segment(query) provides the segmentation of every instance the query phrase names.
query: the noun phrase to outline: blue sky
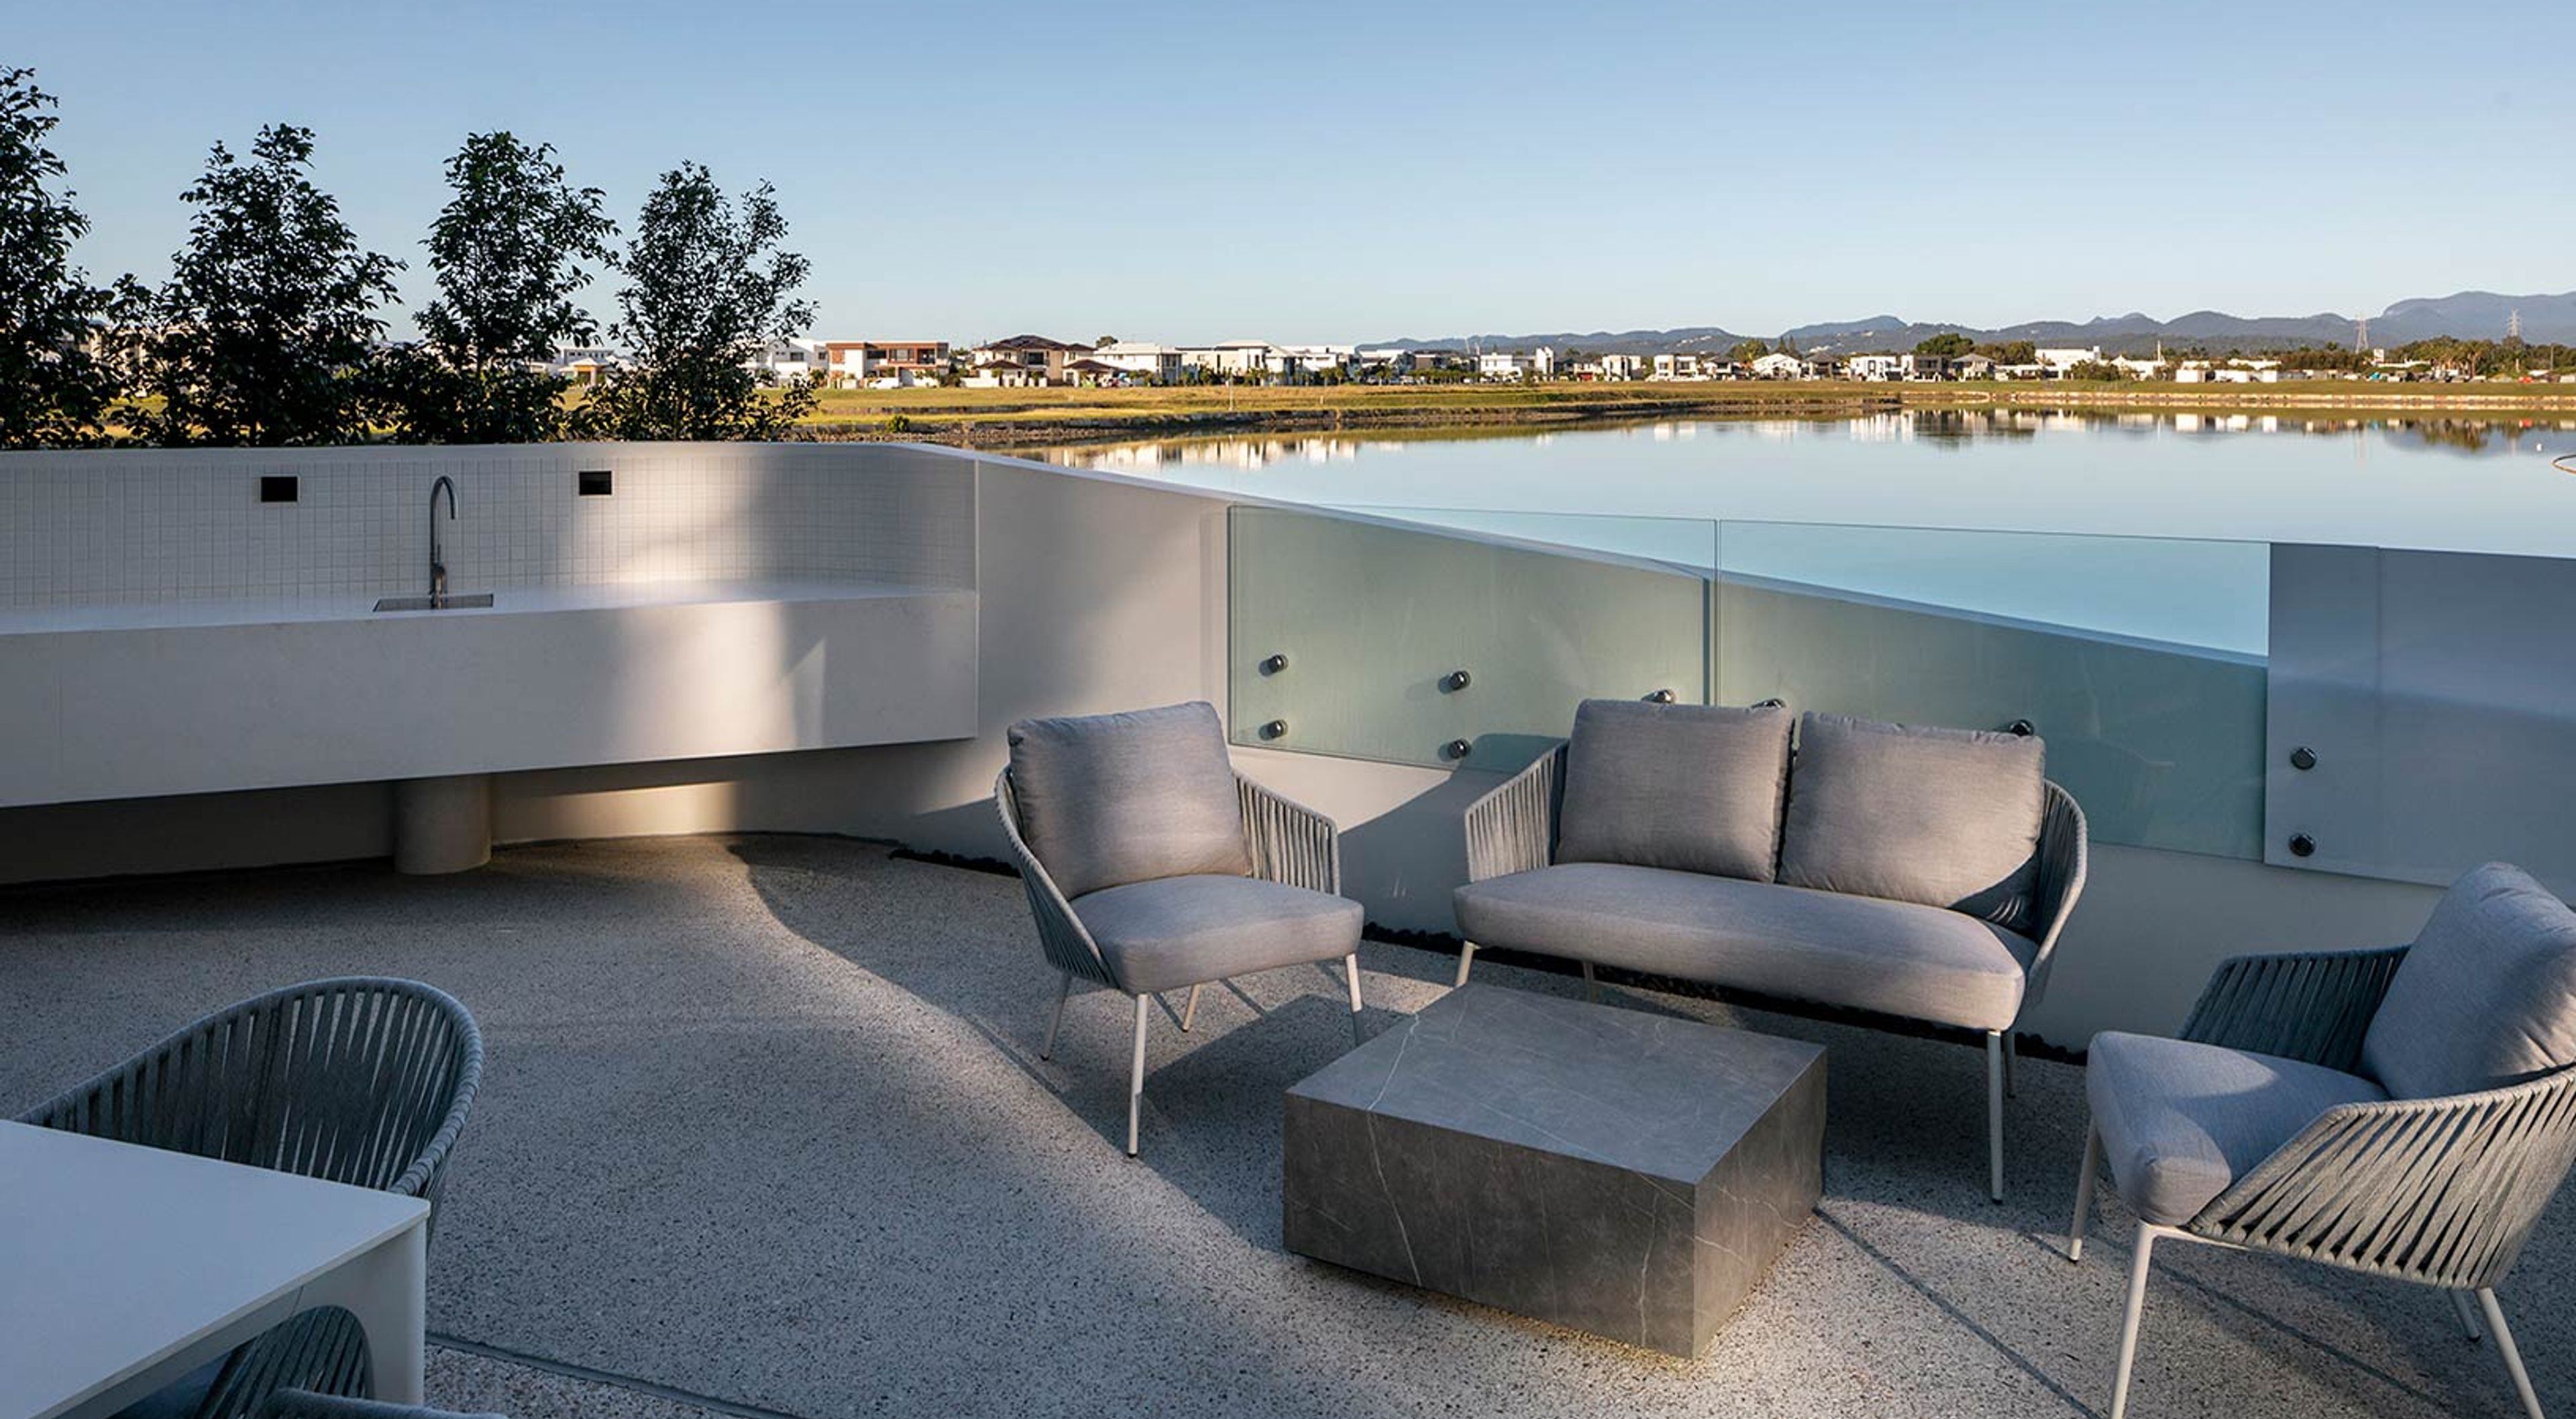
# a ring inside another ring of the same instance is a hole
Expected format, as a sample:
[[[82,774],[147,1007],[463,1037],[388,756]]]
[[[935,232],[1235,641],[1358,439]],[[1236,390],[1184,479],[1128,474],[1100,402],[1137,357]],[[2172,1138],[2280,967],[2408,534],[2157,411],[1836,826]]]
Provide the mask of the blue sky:
[[[426,291],[418,241],[443,198],[437,169],[465,132],[499,127],[552,143],[627,223],[654,175],[684,157],[706,162],[729,188],[775,182],[828,336],[983,338],[1027,329],[1072,338],[1327,340],[1707,324],[1764,335],[1792,323],[1880,314],[1980,324],[2124,312],[2341,313],[2471,287],[2518,292],[2576,288],[2575,108],[2556,57],[2576,51],[2576,4],[1899,5],[1158,3],[665,5],[0,3],[0,63],[33,65],[63,105],[57,145],[97,229],[80,254],[93,271],[159,276],[185,232],[184,188],[217,138],[241,148],[264,121],[315,128],[319,175],[369,245],[412,262],[406,297]]]

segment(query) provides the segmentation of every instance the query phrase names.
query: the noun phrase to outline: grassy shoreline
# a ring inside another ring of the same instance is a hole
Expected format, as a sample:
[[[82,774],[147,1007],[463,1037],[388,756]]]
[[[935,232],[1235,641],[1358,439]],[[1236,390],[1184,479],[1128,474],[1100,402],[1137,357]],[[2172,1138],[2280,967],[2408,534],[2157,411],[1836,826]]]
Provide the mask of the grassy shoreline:
[[[2576,421],[2576,386],[2496,384],[2380,384],[2322,381],[2260,385],[2149,385],[2060,381],[2043,384],[1903,384],[1817,381],[1690,384],[1588,384],[1088,389],[829,391],[799,426],[811,437],[829,440],[902,440],[1009,449],[1135,439],[1211,437],[1242,433],[1567,428],[1690,418],[1835,418],[1919,410],[2039,410],[2078,413],[2189,413],[2364,418]]]

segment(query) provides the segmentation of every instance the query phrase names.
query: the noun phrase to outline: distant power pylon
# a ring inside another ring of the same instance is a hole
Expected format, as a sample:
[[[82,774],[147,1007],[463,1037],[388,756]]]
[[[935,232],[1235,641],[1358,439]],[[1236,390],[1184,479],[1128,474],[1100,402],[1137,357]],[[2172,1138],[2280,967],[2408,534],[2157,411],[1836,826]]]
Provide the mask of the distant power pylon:
[[[2356,328],[2355,347],[2356,352],[2365,352],[2369,349],[2368,328],[2368,317],[2355,317]]]
[[[2515,308],[2509,313],[2507,340],[2519,342],[2521,338],[2521,326],[2519,310]]]

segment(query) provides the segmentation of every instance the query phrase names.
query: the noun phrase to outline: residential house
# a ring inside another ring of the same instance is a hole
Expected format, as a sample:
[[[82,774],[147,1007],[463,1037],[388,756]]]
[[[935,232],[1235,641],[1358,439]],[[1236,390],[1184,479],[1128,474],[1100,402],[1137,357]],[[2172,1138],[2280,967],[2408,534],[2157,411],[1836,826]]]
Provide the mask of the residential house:
[[[1757,357],[1750,362],[1750,370],[1753,378],[1771,380],[1783,380],[1805,378],[1808,372],[1807,363],[1794,353],[1772,352]]]
[[[2145,380],[2161,378],[2168,362],[2159,357],[2144,359],[2129,357],[2116,357],[2109,362],[2131,379]]]
[[[1067,384],[1065,369],[1067,362],[1093,354],[1093,346],[1060,341],[1025,333],[975,347],[968,354],[973,373],[970,381],[981,385],[1010,387]]]
[[[1701,357],[1695,354],[1676,352],[1653,355],[1651,379],[1658,381],[1685,381],[1698,380],[1708,377],[1703,373]]]
[[[1632,354],[1606,354],[1597,359],[1597,378],[1610,381],[1628,381],[1640,378],[1646,367],[1646,362],[1642,357]]]
[[[2035,359],[2047,372],[2050,377],[2062,378],[2077,365],[2102,362],[2102,352],[2100,347],[2082,348],[2040,348],[2035,351]]]
[[[1535,371],[1535,363],[1532,356],[1520,352],[1496,351],[1482,353],[1478,358],[1477,371],[1480,378],[1491,381],[1511,381],[1532,378]]]
[[[744,367],[780,384],[806,383],[819,379],[824,366],[824,342],[798,338],[772,340],[743,362]]]
[[[1950,360],[1951,377],[1961,380],[1985,380],[1995,378],[1996,362],[1990,356],[1972,352]]]
[[[1901,377],[1906,380],[1920,382],[1945,380],[1955,377],[1956,362],[1952,357],[1916,352],[1900,357]]]
[[[833,388],[902,387],[933,382],[950,368],[950,348],[945,341],[915,340],[828,340],[821,343],[825,358],[823,374],[826,383]]]
[[[1849,375],[1854,379],[1873,382],[1893,381],[1905,377],[1909,357],[1890,354],[1862,354],[1851,356],[1846,363]]]
[[[1177,382],[1184,376],[1186,354],[1181,348],[1148,342],[1116,341],[1097,348],[1084,358],[1105,365],[1138,381],[1162,384]]]

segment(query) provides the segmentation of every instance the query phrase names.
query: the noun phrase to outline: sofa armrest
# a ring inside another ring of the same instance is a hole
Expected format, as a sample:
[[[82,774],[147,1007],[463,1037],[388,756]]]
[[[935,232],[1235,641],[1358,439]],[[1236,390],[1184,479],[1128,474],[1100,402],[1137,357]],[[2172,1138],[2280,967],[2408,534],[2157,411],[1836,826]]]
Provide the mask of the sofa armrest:
[[[2040,871],[2033,912],[2033,935],[2037,945],[2025,993],[2026,1002],[2035,1004],[2043,993],[2060,935],[2085,886],[2089,861],[2088,826],[2083,812],[2071,795],[2056,783],[2044,780],[2043,816],[2038,850]]]
[[[1332,895],[1341,894],[1337,829],[1330,818],[1274,792],[1237,773],[1236,784],[1254,877]]]
[[[2453,1097],[2346,1104],[2328,1110],[2208,1205],[2188,1226],[2195,1235],[2456,1290],[2492,1287],[2503,1278],[2576,1157],[2576,1068],[2564,1068],[2525,1083]]]
[[[2373,950],[2266,954],[2230,958],[2217,967],[2177,1037],[2185,1040],[2298,1060],[2345,1072],[2356,1072],[2365,1034],[2408,947]]]
[[[1566,749],[1561,744],[1468,806],[1465,817],[1468,878],[1473,882],[1546,867],[1552,863]]]
[[[1095,943],[1049,874],[1024,841],[1008,767],[997,775],[994,792],[996,807],[1028,899],[1046,958],[1057,968],[1114,987],[1118,984]]]

